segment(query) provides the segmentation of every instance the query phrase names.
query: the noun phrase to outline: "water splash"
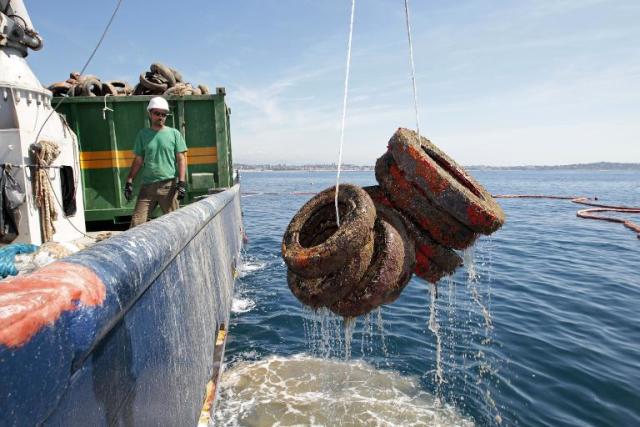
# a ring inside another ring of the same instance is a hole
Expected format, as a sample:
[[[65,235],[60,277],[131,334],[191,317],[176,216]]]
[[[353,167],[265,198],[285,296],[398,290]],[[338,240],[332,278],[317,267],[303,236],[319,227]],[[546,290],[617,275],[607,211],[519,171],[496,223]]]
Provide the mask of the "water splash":
[[[345,360],[349,360],[351,357],[351,345],[353,334],[356,324],[356,318],[348,318],[344,320],[344,330],[345,356]]]
[[[439,325],[437,319],[436,294],[436,284],[430,284],[430,314],[428,324],[428,328],[434,335],[436,339],[436,359],[435,382],[438,387],[445,382],[443,372],[441,356],[442,350],[442,346]]]
[[[297,355],[290,357],[270,357],[259,361],[239,363],[224,373],[220,385],[218,404],[214,420],[214,425],[235,426],[245,425],[262,426],[285,425],[340,425],[419,426],[425,425],[470,427],[474,425],[473,420],[464,416],[452,406],[439,403],[434,396],[421,390],[418,379],[401,375],[394,371],[380,370],[362,361],[346,361],[318,359],[304,355]]]

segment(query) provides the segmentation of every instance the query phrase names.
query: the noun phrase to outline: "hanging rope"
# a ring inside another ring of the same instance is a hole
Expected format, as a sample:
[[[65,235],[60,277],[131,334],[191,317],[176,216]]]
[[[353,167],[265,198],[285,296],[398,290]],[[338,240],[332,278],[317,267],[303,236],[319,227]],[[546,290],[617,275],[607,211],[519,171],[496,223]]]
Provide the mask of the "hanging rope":
[[[336,221],[337,227],[340,227],[340,220],[338,202],[339,185],[343,150],[344,137],[348,92],[348,87],[350,70],[352,39],[354,23],[355,5],[355,0],[352,0],[350,23],[347,56],[346,71],[344,89],[343,107],[341,127],[339,151],[338,159],[337,172],[335,194],[335,199]]]
[[[409,47],[409,51],[411,71],[411,78],[413,90],[414,102],[414,106],[416,118],[416,131],[419,142],[420,140],[420,124],[418,106],[418,102],[417,89],[415,75],[415,68],[412,42],[410,21],[409,4],[409,0],[404,0],[405,7],[405,11],[407,34]]]
[[[638,234],[636,238],[640,239],[640,226],[632,221],[619,218],[604,216],[594,215],[594,213],[609,212],[614,212],[632,214],[640,214],[640,207],[633,207],[617,205],[607,205],[595,203],[591,200],[599,200],[580,196],[564,196],[542,195],[522,195],[505,194],[501,195],[493,195],[494,198],[508,198],[513,199],[520,198],[543,199],[569,200],[574,203],[593,207],[587,209],[579,210],[576,214],[579,218],[598,220],[623,224],[627,228]]]
[[[56,143],[48,141],[42,141],[32,145],[32,152],[34,156],[34,162],[36,165],[35,172],[34,193],[36,205],[39,210],[40,222],[43,242],[47,242],[51,240],[55,231],[54,221],[57,219],[57,211],[55,205],[54,192],[48,175],[50,166],[60,154],[60,148]]]

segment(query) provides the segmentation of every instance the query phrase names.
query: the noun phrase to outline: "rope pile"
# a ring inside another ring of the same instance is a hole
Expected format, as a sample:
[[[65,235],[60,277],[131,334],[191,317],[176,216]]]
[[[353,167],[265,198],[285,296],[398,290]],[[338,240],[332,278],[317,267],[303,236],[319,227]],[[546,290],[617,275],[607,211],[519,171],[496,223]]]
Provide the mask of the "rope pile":
[[[54,222],[57,218],[56,202],[54,192],[48,175],[50,166],[60,154],[60,149],[57,143],[49,141],[41,141],[31,146],[31,152],[33,156],[36,167],[34,179],[34,195],[39,212],[43,243],[51,240],[55,231]]]
[[[544,199],[569,200],[573,203],[592,206],[592,208],[579,210],[575,215],[581,218],[605,221],[623,224],[624,226],[637,234],[637,238],[640,239],[640,226],[632,221],[614,217],[595,215],[596,213],[607,212],[614,212],[632,214],[640,214],[640,207],[631,207],[620,205],[607,205],[595,203],[591,200],[597,200],[597,198],[592,199],[581,196],[564,196],[542,195],[516,195],[506,194],[504,195],[494,195],[493,198],[521,198]]]
[[[207,86],[201,84],[196,86],[184,81],[181,73],[174,69],[159,63],[152,63],[149,70],[140,74],[138,83],[134,87],[122,80],[103,81],[95,75],[82,75],[77,72],[72,72],[66,81],[51,84],[48,88],[55,96],[118,96],[141,95],[174,95],[178,96],[193,95],[206,95],[210,93]]]
[[[18,274],[18,271],[15,265],[15,257],[19,254],[26,254],[35,252],[38,247],[32,244],[16,243],[0,248],[0,280],[8,276],[14,276]]]

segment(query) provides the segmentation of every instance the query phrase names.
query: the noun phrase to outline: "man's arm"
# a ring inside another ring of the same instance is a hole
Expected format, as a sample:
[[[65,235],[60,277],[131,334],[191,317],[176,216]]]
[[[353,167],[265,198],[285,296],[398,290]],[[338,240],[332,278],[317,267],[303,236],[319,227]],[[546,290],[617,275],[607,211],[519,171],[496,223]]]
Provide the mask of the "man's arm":
[[[131,165],[129,174],[128,175],[126,182],[131,184],[137,175],[144,162],[144,161],[143,157],[136,155]]]
[[[186,164],[187,164],[185,152],[180,152],[176,153],[176,160],[178,171],[178,181],[183,182],[187,181],[186,180]]]

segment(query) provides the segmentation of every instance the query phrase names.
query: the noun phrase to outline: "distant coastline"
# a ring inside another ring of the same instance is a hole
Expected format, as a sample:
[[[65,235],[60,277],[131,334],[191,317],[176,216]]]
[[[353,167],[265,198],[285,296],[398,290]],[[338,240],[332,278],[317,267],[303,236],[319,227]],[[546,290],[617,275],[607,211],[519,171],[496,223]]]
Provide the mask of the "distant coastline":
[[[473,170],[575,170],[591,170],[598,171],[621,170],[640,170],[640,163],[595,162],[595,163],[568,164],[566,165],[536,165],[514,166],[499,166],[475,165],[465,166],[466,169]],[[337,164],[313,164],[299,165],[277,164],[253,164],[235,163],[234,168],[244,172],[271,171],[337,171]],[[374,171],[374,165],[360,165],[346,164],[341,166],[341,170],[346,171]]]

